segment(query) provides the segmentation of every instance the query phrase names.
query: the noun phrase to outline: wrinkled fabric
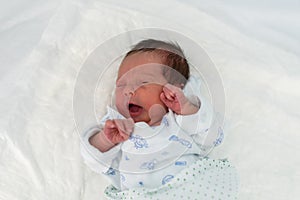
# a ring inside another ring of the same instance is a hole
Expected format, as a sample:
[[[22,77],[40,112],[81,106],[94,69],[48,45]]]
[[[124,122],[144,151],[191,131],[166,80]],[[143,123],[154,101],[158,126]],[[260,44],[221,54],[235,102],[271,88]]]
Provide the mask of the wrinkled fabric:
[[[299,151],[300,107],[300,79],[299,0],[290,0],[240,1],[236,0],[220,1],[187,0],[145,1],[93,0],[31,1],[11,0],[1,2],[0,11],[0,155],[0,199],[19,200],[58,200],[95,200],[104,199],[103,191],[109,182],[84,165],[80,153],[80,141],[73,115],[73,95],[77,74],[91,52],[101,44],[119,34],[132,30],[148,27],[154,27],[176,31],[190,38],[203,47],[216,66],[222,78],[226,100],[225,138],[223,143],[211,153],[216,157],[226,157],[233,162],[239,172],[241,184],[239,199],[271,200],[294,199],[300,195]],[[115,74],[113,70],[107,72],[102,80],[101,97],[99,103],[99,115],[104,115],[113,86]],[[182,47],[189,61],[200,73],[202,68],[193,61],[200,55],[188,47]],[[103,58],[119,49],[122,45],[118,43],[105,50]],[[169,35],[164,35],[159,39],[169,39]],[[132,38],[127,37],[128,43],[133,44]],[[86,120],[87,116],[82,116],[82,120]],[[99,67],[104,67],[100,61]]]
[[[194,164],[183,170],[178,174],[174,176],[167,176],[163,181],[163,186],[153,189],[149,189],[141,187],[122,191],[117,190],[114,186],[111,185],[105,189],[105,193],[108,199],[113,200],[136,199],[140,200],[161,199],[180,199],[185,200],[192,199],[190,200],[209,199],[219,199],[226,200],[237,199],[239,187],[239,182],[236,169],[226,160],[216,160],[207,158],[203,158],[196,162]]]

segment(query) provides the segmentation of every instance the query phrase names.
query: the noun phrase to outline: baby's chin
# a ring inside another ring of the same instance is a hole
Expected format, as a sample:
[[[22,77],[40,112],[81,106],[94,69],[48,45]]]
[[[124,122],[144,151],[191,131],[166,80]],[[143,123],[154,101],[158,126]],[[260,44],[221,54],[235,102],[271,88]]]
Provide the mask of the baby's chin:
[[[120,112],[120,114],[122,114],[122,117],[123,115],[126,119],[130,118],[133,119],[134,123],[140,122],[144,122],[148,124],[149,125],[151,125],[151,120],[148,115],[149,114],[144,113],[139,116],[131,116],[129,113],[129,111],[125,112],[127,111],[123,112],[124,113]]]
[[[150,122],[150,118],[144,113],[139,116],[128,116],[133,119],[135,123],[138,122],[144,122],[148,124]]]

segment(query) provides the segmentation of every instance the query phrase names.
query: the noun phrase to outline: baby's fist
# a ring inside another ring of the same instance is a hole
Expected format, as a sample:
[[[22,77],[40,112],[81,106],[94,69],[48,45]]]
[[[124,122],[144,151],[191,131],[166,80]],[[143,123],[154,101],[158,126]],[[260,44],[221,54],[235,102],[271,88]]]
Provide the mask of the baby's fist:
[[[198,107],[191,103],[187,97],[184,94],[181,88],[178,87],[170,84],[166,84],[163,88],[163,90],[160,96],[160,98],[165,105],[170,109],[177,114],[186,115],[188,115],[196,113],[199,109]]]
[[[134,123],[133,119],[129,118],[130,119],[121,119],[107,120],[106,122],[103,130],[104,134],[109,141],[114,144],[118,144],[119,143],[127,140],[132,132],[133,131]]]

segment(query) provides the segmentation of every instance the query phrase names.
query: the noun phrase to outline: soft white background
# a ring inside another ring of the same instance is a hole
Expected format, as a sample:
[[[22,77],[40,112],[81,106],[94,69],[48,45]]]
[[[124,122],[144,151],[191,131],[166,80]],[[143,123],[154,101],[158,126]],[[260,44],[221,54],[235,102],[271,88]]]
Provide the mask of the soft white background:
[[[236,0],[222,1],[171,0],[161,1],[109,1],[79,0],[49,1],[1,0],[0,15],[0,200],[58,200],[96,200],[103,199],[103,191],[108,182],[99,175],[94,173],[83,164],[79,149],[80,145],[73,118],[72,101],[74,87],[77,73],[87,57],[99,44],[120,33],[134,29],[147,27],[166,28],[176,31],[191,38],[205,49],[218,68],[224,83],[226,98],[226,141],[213,154],[229,158],[235,165],[240,175],[241,183],[239,199],[298,199],[300,195],[299,189],[300,181],[299,159],[300,101],[300,0],[276,1],[240,1]]]

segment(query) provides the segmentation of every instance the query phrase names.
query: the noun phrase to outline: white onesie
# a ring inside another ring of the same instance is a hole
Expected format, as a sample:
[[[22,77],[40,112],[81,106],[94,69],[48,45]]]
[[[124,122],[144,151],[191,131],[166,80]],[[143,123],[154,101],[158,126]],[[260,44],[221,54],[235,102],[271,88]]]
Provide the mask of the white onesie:
[[[99,173],[102,173],[110,179],[114,187],[120,190],[143,187],[150,188],[155,188],[165,184],[174,178],[180,171],[196,162],[200,158],[206,155],[212,148],[220,143],[223,137],[223,133],[220,127],[217,132],[211,132],[209,127],[214,123],[212,106],[198,94],[196,95],[201,104],[199,111],[195,114],[182,116],[174,113],[170,110],[163,118],[160,125],[151,127],[144,122],[139,122],[135,123],[133,132],[128,140],[119,144],[106,152],[101,152],[89,143],[89,138],[100,131],[106,120],[111,119],[125,119],[120,113],[108,106],[107,114],[102,118],[100,126],[96,126],[91,128],[82,135],[82,154],[86,164],[93,170]],[[186,84],[190,86],[195,85],[199,86],[199,80],[192,76]],[[189,93],[185,91],[186,96]]]

